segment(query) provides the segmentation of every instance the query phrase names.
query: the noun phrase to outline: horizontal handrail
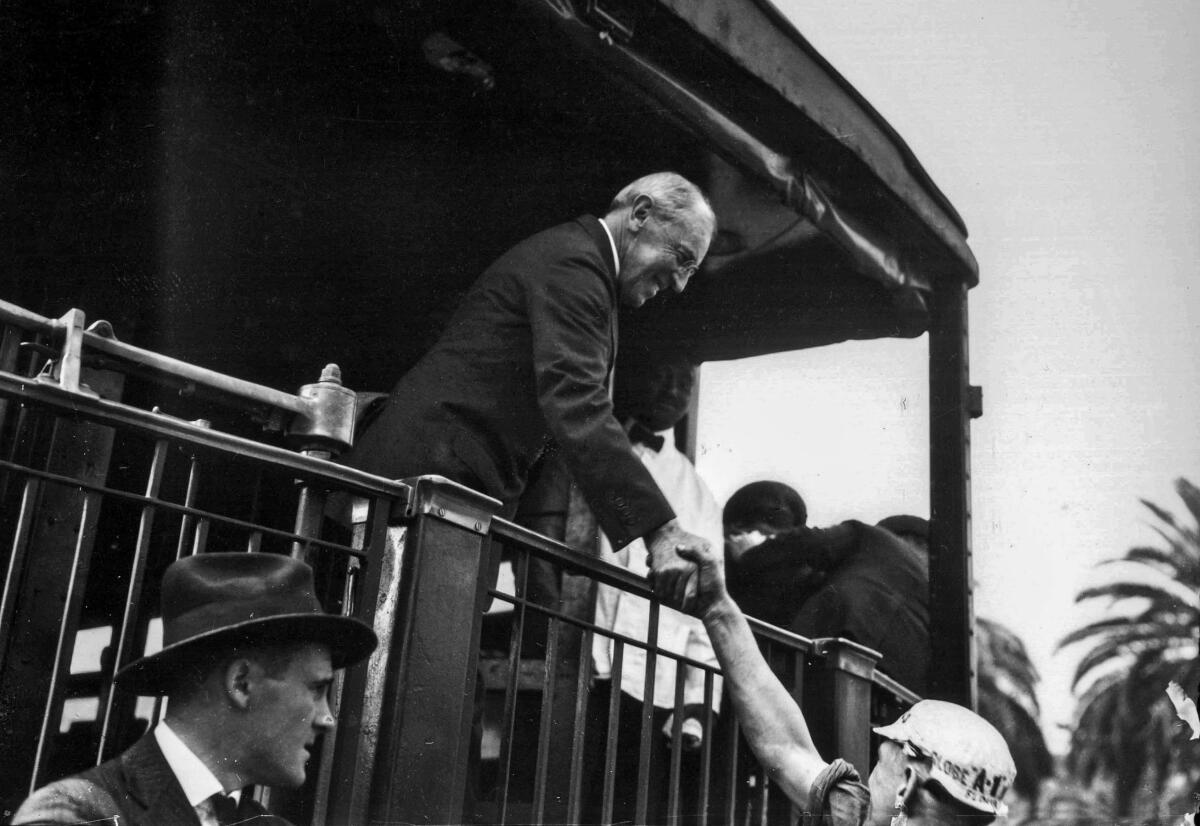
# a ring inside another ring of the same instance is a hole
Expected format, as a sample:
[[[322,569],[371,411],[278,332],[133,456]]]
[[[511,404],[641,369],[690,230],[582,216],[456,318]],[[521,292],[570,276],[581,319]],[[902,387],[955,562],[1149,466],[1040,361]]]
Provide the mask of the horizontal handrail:
[[[78,415],[100,424],[133,430],[155,438],[167,438],[196,448],[240,455],[250,460],[263,462],[307,480],[315,480],[334,485],[349,492],[373,496],[386,496],[406,502],[410,494],[409,486],[314,456],[310,456],[208,428],[192,422],[63,389],[56,385],[0,371],[0,395],[72,415]]]
[[[637,596],[658,601],[645,577],[603,560],[582,554],[559,542],[501,518],[495,518],[492,522],[492,532],[495,536],[519,543],[534,556],[562,565],[565,570],[584,575]],[[752,629],[757,636],[807,652],[814,651],[813,640],[754,618],[747,616]],[[504,598],[511,602],[507,594]]]
[[[876,670],[872,678],[872,683],[876,686],[892,694],[902,701],[906,702],[910,704],[914,704],[921,700],[921,696],[903,685],[894,679]]]
[[[528,610],[535,611],[545,616],[610,639],[621,642],[628,647],[634,647],[650,653],[669,657],[677,662],[720,676],[722,672],[718,666],[696,660],[682,653],[628,635],[599,625],[592,621],[573,616],[560,610],[509,594],[490,590],[490,595],[514,605],[523,605]]]
[[[294,532],[277,529],[245,520],[151,496],[95,484],[70,476],[52,473],[5,460],[0,460],[0,470],[9,470],[40,481],[99,494],[134,505],[138,505],[184,516],[189,516],[291,542],[298,542],[360,558],[365,556],[364,552],[343,544],[302,535]]]
[[[105,322],[97,322],[81,333],[84,347],[141,371],[146,371],[210,389],[242,400],[292,413],[304,413],[306,408],[298,396],[230,376],[122,342],[97,330],[112,330]],[[69,326],[64,320],[47,318],[6,301],[0,300],[0,323],[10,324],[56,337],[66,334]],[[104,365],[112,369],[120,365]]]

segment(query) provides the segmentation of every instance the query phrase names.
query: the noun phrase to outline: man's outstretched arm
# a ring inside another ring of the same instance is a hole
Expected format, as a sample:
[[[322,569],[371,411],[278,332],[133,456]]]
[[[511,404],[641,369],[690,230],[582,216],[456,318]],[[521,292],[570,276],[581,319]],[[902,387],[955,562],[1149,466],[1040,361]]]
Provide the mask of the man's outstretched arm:
[[[794,803],[807,805],[814,781],[828,765],[817,751],[802,712],[786,689],[770,669],[759,649],[746,618],[726,590],[722,559],[713,548],[702,551],[686,549],[679,553],[697,566],[697,593],[691,612],[702,619],[723,672],[725,688],[747,741],[773,783],[777,783]]]

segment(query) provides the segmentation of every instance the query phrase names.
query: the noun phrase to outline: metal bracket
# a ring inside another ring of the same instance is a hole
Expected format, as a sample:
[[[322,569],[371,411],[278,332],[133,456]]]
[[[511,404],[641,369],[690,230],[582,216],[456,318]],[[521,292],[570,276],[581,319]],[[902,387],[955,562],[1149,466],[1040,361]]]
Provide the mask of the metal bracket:
[[[54,323],[55,333],[61,331],[63,336],[62,347],[57,359],[48,360],[35,380],[39,382],[54,384],[66,391],[96,398],[100,395],[82,382],[83,360],[83,342],[85,315],[82,310],[76,308],[70,310]]]
[[[405,505],[404,516],[430,515],[477,533],[485,535],[489,532],[492,518],[502,506],[501,501],[441,476],[427,475],[400,480],[410,486],[410,495]]]
[[[854,676],[869,680],[873,677],[876,664],[881,657],[881,653],[853,641],[840,638],[818,638],[813,640],[812,656],[828,659],[827,665],[832,668],[846,672]]]
[[[982,418],[984,412],[983,407],[983,387],[976,385],[968,385],[967,390],[967,414],[970,419]]]

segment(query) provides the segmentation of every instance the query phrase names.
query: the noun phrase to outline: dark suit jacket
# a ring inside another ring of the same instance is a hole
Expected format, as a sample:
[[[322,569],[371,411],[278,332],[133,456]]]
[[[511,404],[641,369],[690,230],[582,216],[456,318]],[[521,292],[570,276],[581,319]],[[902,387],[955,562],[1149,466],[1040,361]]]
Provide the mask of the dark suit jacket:
[[[760,616],[806,637],[845,637],[882,653],[877,667],[917,693],[925,692],[930,658],[928,560],[910,545],[884,529],[851,520],[826,529],[804,528],[789,531],[745,552],[738,565],[737,579],[762,583],[752,594],[774,596],[760,607]],[[825,572],[825,582],[814,591],[786,594],[770,587],[775,583],[805,582],[808,569]],[[737,601],[738,595],[731,586],[731,593]]]
[[[199,826],[200,821],[162,754],[153,735],[148,734],[119,756],[83,773],[57,781],[39,789],[23,803],[11,820],[11,824],[75,824],[120,816],[120,826]],[[247,794],[243,794],[238,814],[247,826],[290,826],[288,821],[270,814]]]
[[[345,463],[379,475],[394,478],[437,473],[501,499],[512,513],[532,466],[550,443],[555,442],[603,530],[618,549],[674,517],[673,511],[632,449],[614,414],[607,387],[616,352],[618,293],[612,247],[598,219],[587,216],[529,237],[491,264],[468,292],[439,341],[395,386],[386,405],[361,434]]]

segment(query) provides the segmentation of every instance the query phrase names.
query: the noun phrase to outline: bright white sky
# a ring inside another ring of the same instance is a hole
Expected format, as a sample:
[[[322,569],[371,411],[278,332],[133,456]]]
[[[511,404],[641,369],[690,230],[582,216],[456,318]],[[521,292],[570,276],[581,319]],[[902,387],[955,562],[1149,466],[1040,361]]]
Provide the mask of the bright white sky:
[[[985,415],[972,426],[976,613],[1003,622],[1021,634],[1044,678],[1041,699],[1051,747],[1059,750],[1074,706],[1069,687],[1075,652],[1054,653],[1056,640],[1087,617],[1072,604],[1075,592],[1102,576],[1093,565],[1138,544],[1160,544],[1142,497],[1184,516],[1172,484],[1180,475],[1200,484],[1200,285],[1200,154],[1195,147],[1200,117],[1200,4],[1183,2],[1008,0],[1002,3],[900,0],[842,3],[829,0],[775,0],[805,37],[862,93],[902,136],[965,219],[982,274],[970,302],[971,382],[983,386]],[[927,345],[923,339],[846,345],[703,367],[698,464],[720,501],[749,480],[775,477],[800,489],[818,526],[853,517],[873,521],[893,513],[928,514]]]

